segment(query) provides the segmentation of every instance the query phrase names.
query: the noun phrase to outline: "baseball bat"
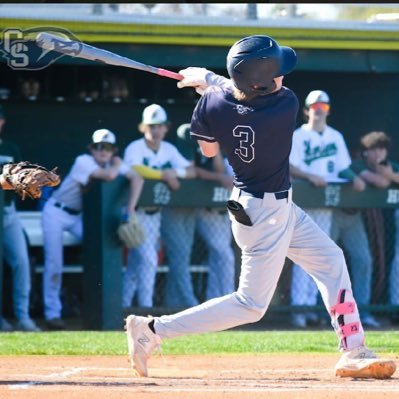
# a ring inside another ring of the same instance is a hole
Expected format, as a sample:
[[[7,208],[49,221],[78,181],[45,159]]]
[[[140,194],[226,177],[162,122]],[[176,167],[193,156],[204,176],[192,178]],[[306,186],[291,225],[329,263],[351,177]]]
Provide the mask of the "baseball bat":
[[[45,32],[41,32],[36,37],[36,42],[38,46],[44,49],[54,51],[71,56],[104,63],[111,65],[119,66],[141,70],[177,80],[182,80],[184,76],[166,69],[159,68],[145,64],[139,62],[116,54],[112,52],[89,45],[81,42],[63,38],[62,37]]]

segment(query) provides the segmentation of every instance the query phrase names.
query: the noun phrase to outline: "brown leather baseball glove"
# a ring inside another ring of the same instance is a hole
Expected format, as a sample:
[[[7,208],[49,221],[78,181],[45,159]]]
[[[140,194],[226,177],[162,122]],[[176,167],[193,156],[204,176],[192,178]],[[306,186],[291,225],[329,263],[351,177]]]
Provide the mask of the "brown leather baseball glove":
[[[126,223],[120,224],[117,231],[119,238],[128,249],[133,248],[138,246],[144,241],[145,237],[145,233],[136,215],[131,215]]]
[[[8,186],[3,188],[13,190],[16,192],[24,199],[27,197],[34,199],[40,198],[42,193],[41,191],[42,187],[47,186],[51,187],[56,186],[60,183],[60,176],[56,173],[57,167],[50,171],[45,167],[25,161],[24,162],[4,164],[2,172],[1,180],[5,181]]]

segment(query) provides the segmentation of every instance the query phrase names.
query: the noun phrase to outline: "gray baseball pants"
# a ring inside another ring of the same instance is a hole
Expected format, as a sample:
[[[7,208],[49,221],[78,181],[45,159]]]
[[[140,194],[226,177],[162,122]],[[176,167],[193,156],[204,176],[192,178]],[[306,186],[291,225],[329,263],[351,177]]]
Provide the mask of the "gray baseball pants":
[[[286,257],[288,257],[312,276],[316,283],[326,306],[329,311],[338,304],[341,293],[345,290],[345,302],[353,302],[350,280],[342,250],[330,239],[304,211],[292,202],[292,190],[290,190],[288,198],[277,199],[274,193],[265,193],[263,198],[256,198],[235,188],[230,198],[241,203],[252,222],[252,226],[241,225],[232,217],[232,233],[242,252],[241,274],[237,291],[219,298],[212,299],[201,304],[178,313],[157,318],[154,325],[156,333],[162,338],[170,338],[188,334],[211,332],[224,330],[237,326],[258,321],[263,317],[269,305],[276,288]],[[356,305],[353,313],[345,315],[345,324],[357,323],[357,332],[345,337],[345,345],[342,345],[342,332],[337,329],[337,333],[340,339],[341,348],[350,349],[360,346],[364,341],[364,334]]]

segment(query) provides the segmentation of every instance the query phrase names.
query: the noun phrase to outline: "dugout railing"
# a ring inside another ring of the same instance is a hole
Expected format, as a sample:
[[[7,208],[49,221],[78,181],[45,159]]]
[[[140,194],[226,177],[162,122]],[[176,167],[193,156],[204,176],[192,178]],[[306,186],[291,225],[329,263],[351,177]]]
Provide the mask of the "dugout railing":
[[[116,233],[121,217],[121,209],[127,199],[128,185],[124,179],[120,178],[112,182],[95,181],[84,196],[84,235],[82,249],[82,291],[83,295],[82,314],[84,328],[105,330],[120,329],[127,310],[145,314],[149,312],[155,314],[171,312],[177,310],[159,307],[150,309],[135,308],[126,310],[121,308],[122,265],[124,261],[124,251]],[[393,186],[387,189],[377,189],[369,187],[362,193],[354,192],[350,184],[330,184],[322,189],[316,188],[305,182],[294,182],[294,202],[305,208],[325,207],[340,208],[360,208],[364,210],[372,208],[383,209],[388,212],[389,238],[392,242],[396,233],[393,223],[392,216],[399,203],[399,186]],[[229,194],[228,190],[213,183],[197,180],[183,180],[179,191],[174,192],[169,190],[165,184],[159,181],[146,180],[145,185],[139,204],[145,206],[198,207],[216,207],[224,210]],[[287,290],[281,287],[287,287],[287,276],[282,275],[279,286],[270,307],[270,312],[284,313],[294,311],[293,307],[289,305]],[[378,301],[367,306],[367,310],[382,312],[398,312],[398,307],[391,305],[386,301]],[[206,265],[193,265],[192,273],[206,273]],[[238,248],[234,245],[236,256],[236,265],[237,277],[239,273],[240,254]],[[0,287],[3,287],[3,270],[0,269]],[[206,281],[202,277],[200,282],[194,280],[194,284],[205,285]],[[166,273],[168,268],[162,265],[158,271]],[[0,191],[0,206],[3,199],[3,193]],[[0,291],[0,307],[3,296]],[[379,235],[379,231],[373,232],[368,233]],[[374,237],[369,240],[378,242]],[[3,248],[0,244],[0,256]],[[316,309],[322,311],[321,305]],[[389,263],[389,256],[385,262]]]

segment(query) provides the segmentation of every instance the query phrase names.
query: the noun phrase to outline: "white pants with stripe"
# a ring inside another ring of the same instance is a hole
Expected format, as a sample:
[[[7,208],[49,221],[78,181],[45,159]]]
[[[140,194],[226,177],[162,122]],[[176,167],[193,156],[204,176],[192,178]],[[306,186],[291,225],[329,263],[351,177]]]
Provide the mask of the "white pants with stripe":
[[[62,282],[62,272],[64,260],[63,255],[63,232],[68,231],[76,237],[81,239],[83,235],[83,231],[82,214],[78,215],[72,215],[61,209],[54,206],[55,200],[51,197],[44,207],[42,213],[42,222],[44,246],[44,259],[43,290],[44,312],[46,320],[61,318],[62,314],[62,303],[60,298]]]
[[[291,305],[306,305],[311,306],[317,304],[318,288],[311,276],[298,264],[294,264],[292,269],[291,292]],[[306,212],[317,225],[329,236],[331,236],[332,210],[327,208],[321,209],[307,209]]]
[[[315,280],[327,309],[337,304],[339,294],[343,288],[351,292],[351,284],[342,250],[328,237],[306,213],[292,202],[292,190],[290,190],[288,199],[277,199],[273,193],[266,193],[262,199],[254,198],[234,188],[231,198],[241,203],[252,221],[253,226],[245,226],[232,219],[232,229],[235,240],[242,251],[242,262],[239,286],[236,292],[206,302],[173,315],[163,316],[155,319],[155,329],[160,338],[171,338],[186,334],[201,333],[224,330],[247,323],[252,323],[261,319],[267,310],[277,285],[286,257],[299,264]],[[364,343],[364,335],[357,309],[349,321],[359,321],[359,332],[347,338],[347,348],[351,349]]]
[[[129,250],[125,272],[123,277],[122,290],[122,307],[128,307],[132,305],[132,300],[136,294],[138,305],[142,307],[153,307],[153,298],[158,262],[158,248],[160,233],[161,213],[159,212],[152,214],[146,214],[145,210],[139,208],[136,212],[137,217],[144,230],[145,235],[145,239],[142,244],[135,248]]]

